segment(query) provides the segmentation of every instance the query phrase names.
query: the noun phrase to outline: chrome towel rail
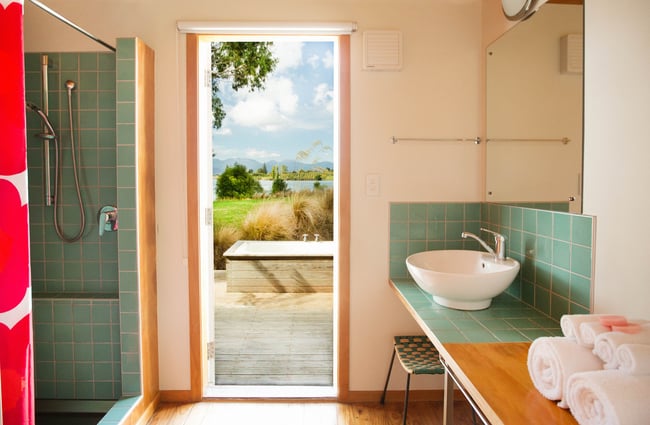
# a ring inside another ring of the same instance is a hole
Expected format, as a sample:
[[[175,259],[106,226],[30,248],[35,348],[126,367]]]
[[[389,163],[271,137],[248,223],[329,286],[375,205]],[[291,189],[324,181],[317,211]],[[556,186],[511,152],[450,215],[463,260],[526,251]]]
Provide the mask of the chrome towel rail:
[[[523,138],[519,139],[515,138],[492,138],[486,139],[486,142],[560,142],[566,145],[571,141],[568,137],[563,137],[561,138],[553,138],[549,139],[537,138]]]
[[[476,144],[481,144],[481,137],[467,138],[408,138],[391,136],[391,140],[394,145],[400,141],[421,141],[428,142],[426,141],[435,142],[445,142],[449,141],[454,142],[463,142],[470,141]]]

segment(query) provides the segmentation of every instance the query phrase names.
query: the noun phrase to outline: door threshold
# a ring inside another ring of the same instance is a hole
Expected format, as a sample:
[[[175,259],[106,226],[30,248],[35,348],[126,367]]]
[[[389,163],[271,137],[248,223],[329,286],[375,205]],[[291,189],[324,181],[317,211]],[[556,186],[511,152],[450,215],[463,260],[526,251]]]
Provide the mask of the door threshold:
[[[284,398],[297,399],[311,398],[324,399],[335,399],[337,396],[337,391],[335,387],[331,386],[271,386],[269,385],[261,386],[231,385],[207,386],[204,391],[204,399],[217,398],[235,398],[239,399],[246,398],[276,398],[280,399]]]

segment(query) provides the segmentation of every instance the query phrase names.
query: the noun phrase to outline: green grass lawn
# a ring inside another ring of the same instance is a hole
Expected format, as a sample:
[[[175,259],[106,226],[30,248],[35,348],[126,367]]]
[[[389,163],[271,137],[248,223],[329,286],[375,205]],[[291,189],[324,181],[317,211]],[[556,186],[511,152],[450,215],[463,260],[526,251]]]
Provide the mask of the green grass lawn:
[[[215,224],[230,225],[238,228],[242,223],[249,211],[261,203],[266,201],[262,199],[245,199],[243,200],[218,200],[213,202],[213,216]]]

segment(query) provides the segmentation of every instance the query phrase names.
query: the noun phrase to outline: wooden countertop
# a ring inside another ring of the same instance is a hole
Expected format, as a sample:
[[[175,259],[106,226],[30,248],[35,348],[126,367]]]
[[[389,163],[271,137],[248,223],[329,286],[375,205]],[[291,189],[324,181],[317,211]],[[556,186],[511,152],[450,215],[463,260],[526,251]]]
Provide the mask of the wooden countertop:
[[[576,421],[568,410],[557,407],[556,403],[545,398],[536,390],[530,378],[526,364],[528,349],[531,343],[523,342],[513,343],[477,343],[445,344],[445,360],[460,383],[492,424],[519,425],[544,425],[548,424],[561,425],[575,425]]]

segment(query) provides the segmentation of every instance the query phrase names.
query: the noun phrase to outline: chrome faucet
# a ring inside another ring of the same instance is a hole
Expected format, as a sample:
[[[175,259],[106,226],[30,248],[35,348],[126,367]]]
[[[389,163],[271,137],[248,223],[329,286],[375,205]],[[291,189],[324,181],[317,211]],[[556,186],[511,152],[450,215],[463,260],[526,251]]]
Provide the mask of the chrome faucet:
[[[496,260],[505,260],[505,238],[503,235],[485,228],[482,228],[479,230],[492,234],[494,238],[495,248],[494,250],[485,242],[473,233],[469,232],[462,232],[460,237],[465,238],[469,237],[479,242],[484,249],[494,256]]]

